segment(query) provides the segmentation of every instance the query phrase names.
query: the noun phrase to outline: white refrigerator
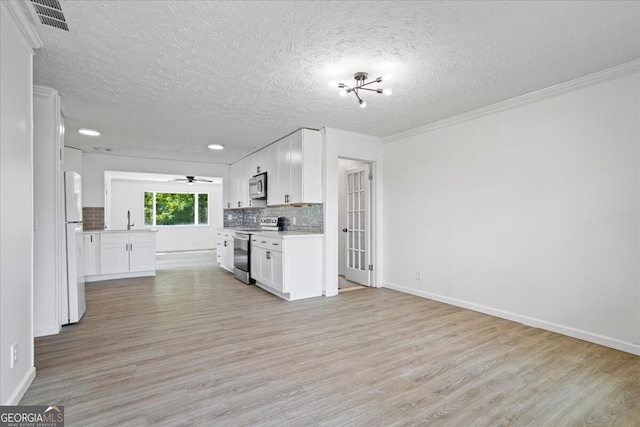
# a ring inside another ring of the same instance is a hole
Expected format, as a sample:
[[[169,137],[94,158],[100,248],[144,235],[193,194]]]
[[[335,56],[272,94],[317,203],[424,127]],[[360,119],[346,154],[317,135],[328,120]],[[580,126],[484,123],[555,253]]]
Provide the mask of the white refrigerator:
[[[78,322],[85,313],[85,288],[83,242],[82,193],[81,178],[79,174],[67,170],[63,175],[62,185],[63,189],[62,193],[63,219],[63,243],[62,270],[66,280],[61,280],[60,301],[60,323],[64,325]]]

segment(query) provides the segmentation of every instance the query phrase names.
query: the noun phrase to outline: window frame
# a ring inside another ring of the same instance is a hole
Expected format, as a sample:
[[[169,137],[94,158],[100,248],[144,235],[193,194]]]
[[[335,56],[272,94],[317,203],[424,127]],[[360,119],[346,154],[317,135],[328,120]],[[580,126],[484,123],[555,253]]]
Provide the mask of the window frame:
[[[157,191],[153,190],[149,191],[144,190],[142,199],[143,211],[143,227],[154,228],[159,227],[163,228],[172,227],[208,227],[210,224],[210,198],[208,192],[178,191]],[[171,194],[183,194],[194,195],[194,222],[190,224],[180,224],[162,225],[164,224],[157,225],[156,210],[156,193]],[[200,216],[199,213],[199,195],[207,195],[207,213],[206,217],[207,223],[199,223]],[[145,198],[147,193],[152,193],[152,225],[146,223],[146,213]]]

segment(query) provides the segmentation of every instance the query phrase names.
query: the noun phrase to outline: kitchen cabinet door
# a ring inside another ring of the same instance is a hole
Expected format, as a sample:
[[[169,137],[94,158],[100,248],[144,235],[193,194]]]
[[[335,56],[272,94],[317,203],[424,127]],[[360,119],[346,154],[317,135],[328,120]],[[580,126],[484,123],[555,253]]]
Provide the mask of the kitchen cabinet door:
[[[269,258],[268,260],[267,250],[263,248],[258,247],[254,247],[252,250],[252,275],[255,280],[268,286],[270,278],[271,272],[271,266]]]
[[[148,234],[131,233],[130,237],[129,256],[129,271],[133,272],[140,271],[155,270],[156,259],[155,244],[155,235]]]
[[[259,250],[256,248],[251,247],[250,252],[250,275],[252,279],[257,280],[259,269],[259,264],[260,260],[259,255]]]
[[[284,257],[282,252],[270,251],[270,281],[269,286],[273,288],[279,292],[287,292],[285,288],[284,275]]]
[[[223,249],[221,266],[229,271],[233,272],[234,268],[234,241],[235,233],[227,231],[224,234],[223,244],[222,247]]]
[[[290,137],[286,137],[276,143],[277,157],[277,173],[278,171],[277,183],[273,204],[279,205],[287,203],[290,187],[290,148],[291,146]]]
[[[304,181],[303,168],[303,132],[300,131],[293,134],[289,139],[289,153],[288,157],[289,165],[289,184],[287,194],[287,203],[303,202],[305,197],[303,190]],[[316,160],[320,161],[320,157]]]
[[[100,240],[99,241],[100,233],[85,233],[83,238],[84,254],[84,263],[85,275],[89,276],[100,274],[100,254],[99,250]]]
[[[251,205],[249,195],[249,169],[250,167],[249,162],[249,158],[244,158],[237,162],[238,174],[236,178],[237,180],[237,191],[240,203],[238,207],[248,207]]]
[[[248,170],[249,177],[262,173],[269,171],[268,164],[268,152],[266,148],[253,153],[249,158],[249,172]]]
[[[278,149],[277,143],[274,143],[266,148],[267,165],[267,205],[276,205],[277,204],[279,190]]]
[[[238,191],[236,173],[237,175],[237,167],[235,164],[231,164],[229,171],[229,177],[227,185],[228,189],[228,201],[226,207],[229,208],[238,208],[237,203],[239,199],[237,189]]]
[[[128,233],[111,233],[101,235],[100,250],[100,274],[112,274],[128,272],[129,270],[129,259],[128,244],[129,242]]]

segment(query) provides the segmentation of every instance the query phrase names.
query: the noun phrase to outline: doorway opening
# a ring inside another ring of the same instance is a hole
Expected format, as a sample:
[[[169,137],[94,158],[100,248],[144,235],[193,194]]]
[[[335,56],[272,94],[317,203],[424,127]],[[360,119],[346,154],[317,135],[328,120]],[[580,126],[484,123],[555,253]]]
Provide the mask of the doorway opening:
[[[373,211],[372,207],[373,193],[373,166],[370,162],[359,160],[338,158],[338,225],[339,229],[338,238],[338,292],[366,288],[372,285],[373,256]]]

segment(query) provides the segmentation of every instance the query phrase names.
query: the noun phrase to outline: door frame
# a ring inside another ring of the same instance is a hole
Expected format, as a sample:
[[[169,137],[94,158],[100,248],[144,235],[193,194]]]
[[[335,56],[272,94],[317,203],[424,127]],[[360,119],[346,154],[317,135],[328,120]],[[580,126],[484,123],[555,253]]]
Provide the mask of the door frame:
[[[371,262],[374,266],[371,276],[371,287],[382,287],[383,270],[382,259],[382,245],[383,241],[382,226],[382,142],[381,138],[330,128],[321,129],[324,147],[323,164],[324,204],[323,208],[324,224],[324,254],[323,295],[328,296],[338,296],[338,256],[343,256],[339,252],[338,235],[340,231],[338,227],[338,159],[342,158],[356,160],[370,164],[374,178],[371,190]]]

